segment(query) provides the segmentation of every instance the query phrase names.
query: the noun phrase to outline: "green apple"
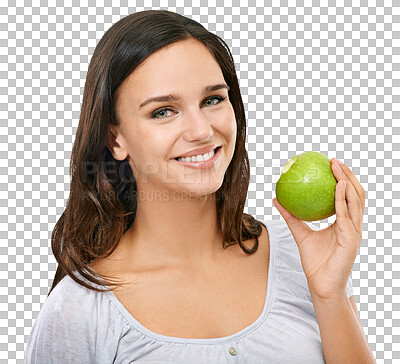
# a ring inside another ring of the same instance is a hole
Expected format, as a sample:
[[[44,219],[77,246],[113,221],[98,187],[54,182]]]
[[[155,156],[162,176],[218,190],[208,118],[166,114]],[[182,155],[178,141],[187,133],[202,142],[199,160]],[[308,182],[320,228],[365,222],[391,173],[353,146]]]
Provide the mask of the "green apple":
[[[331,163],[328,157],[323,154],[318,152],[308,151],[293,157],[286,163],[276,184],[276,197],[279,203],[287,210],[300,219],[306,221],[313,221],[325,219],[335,214],[335,190],[337,182],[331,170]]]

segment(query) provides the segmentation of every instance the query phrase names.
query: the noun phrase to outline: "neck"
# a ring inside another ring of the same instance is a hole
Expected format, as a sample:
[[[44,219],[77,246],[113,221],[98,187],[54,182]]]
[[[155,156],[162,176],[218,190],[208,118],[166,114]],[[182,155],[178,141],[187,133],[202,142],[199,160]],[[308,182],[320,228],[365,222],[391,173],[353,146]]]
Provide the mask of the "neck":
[[[222,252],[222,233],[218,230],[216,203],[215,194],[194,198],[181,195],[170,198],[165,194],[160,194],[158,199],[153,193],[153,198],[143,199],[139,198],[137,212],[134,222],[128,231],[124,240],[125,251],[128,256],[138,258],[144,262],[152,262],[158,265],[198,265],[210,263],[215,258],[217,253]]]

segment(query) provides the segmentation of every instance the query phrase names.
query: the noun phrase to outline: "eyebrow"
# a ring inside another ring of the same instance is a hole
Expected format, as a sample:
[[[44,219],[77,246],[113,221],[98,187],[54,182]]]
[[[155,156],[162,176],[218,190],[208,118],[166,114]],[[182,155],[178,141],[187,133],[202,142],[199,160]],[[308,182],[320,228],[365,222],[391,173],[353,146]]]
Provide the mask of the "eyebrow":
[[[170,94],[168,95],[164,95],[152,97],[148,98],[141,103],[139,107],[139,110],[150,103],[154,102],[175,101],[180,100],[180,97],[174,94]],[[204,94],[207,93],[221,89],[225,89],[230,90],[230,87],[226,84],[215,84],[217,85],[213,85],[205,87],[203,91]]]

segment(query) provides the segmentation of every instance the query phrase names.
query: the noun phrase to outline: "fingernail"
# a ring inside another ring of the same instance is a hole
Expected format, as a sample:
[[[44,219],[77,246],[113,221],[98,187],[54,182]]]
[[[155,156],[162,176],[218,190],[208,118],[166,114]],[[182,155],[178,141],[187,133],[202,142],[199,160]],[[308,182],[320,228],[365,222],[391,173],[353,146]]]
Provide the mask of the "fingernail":
[[[337,163],[340,165],[341,165],[345,164],[340,160],[336,158],[335,158]]]

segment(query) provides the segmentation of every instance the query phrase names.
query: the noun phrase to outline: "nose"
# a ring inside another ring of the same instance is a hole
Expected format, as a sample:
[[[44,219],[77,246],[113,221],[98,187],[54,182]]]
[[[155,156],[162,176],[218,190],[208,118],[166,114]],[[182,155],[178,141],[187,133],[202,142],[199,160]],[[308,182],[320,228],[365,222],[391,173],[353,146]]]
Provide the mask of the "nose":
[[[212,124],[208,117],[207,117],[200,108],[195,110],[191,110],[187,114],[183,121],[185,128],[184,135],[184,139],[191,142],[200,140],[203,141],[207,141],[211,139],[213,135],[214,131],[213,132]]]

